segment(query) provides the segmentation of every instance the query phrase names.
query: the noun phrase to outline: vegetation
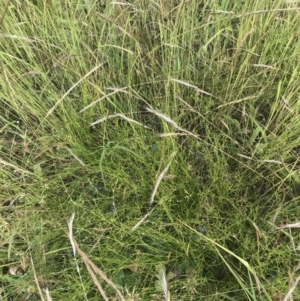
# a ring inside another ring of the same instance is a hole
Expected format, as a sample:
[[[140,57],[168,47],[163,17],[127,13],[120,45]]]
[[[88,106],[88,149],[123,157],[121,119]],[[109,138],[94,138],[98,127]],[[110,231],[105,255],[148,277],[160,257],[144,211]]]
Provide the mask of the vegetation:
[[[202,300],[259,301],[300,300],[299,280],[300,238],[299,224],[300,184],[299,162],[300,142],[300,48],[299,31],[300,25],[298,1],[276,0],[215,1],[207,0],[134,0],[130,1],[68,0],[5,0],[0,12],[0,146],[0,227],[0,286],[1,300],[9,301],[16,300]]]

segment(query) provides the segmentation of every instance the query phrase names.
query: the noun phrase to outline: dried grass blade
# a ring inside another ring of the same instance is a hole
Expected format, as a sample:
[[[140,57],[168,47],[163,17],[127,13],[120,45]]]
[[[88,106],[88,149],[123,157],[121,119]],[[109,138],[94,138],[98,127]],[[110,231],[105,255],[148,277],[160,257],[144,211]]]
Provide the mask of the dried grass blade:
[[[11,163],[5,161],[0,158],[0,164],[5,165],[3,166],[8,166],[14,168],[16,171],[26,173],[32,174],[32,173],[17,166]]]
[[[289,228],[300,228],[300,222],[296,222],[296,223],[289,224],[282,226],[282,229]]]
[[[284,301],[288,301],[292,296],[293,292],[297,286],[299,281],[300,281],[300,276],[299,276],[290,288],[289,292],[287,294],[283,300]]]
[[[78,112],[81,113],[90,108],[96,104],[104,99],[105,99],[119,92],[123,92],[129,94],[129,92],[124,90],[127,88],[123,88],[115,90],[114,91],[97,99],[91,103],[87,106],[83,108],[83,109]]]
[[[34,264],[31,256],[31,264],[34,276],[34,280],[37,287],[38,292],[42,301],[45,301],[41,288],[39,284],[38,278],[35,270]]]
[[[257,98],[257,95],[253,95],[255,96],[250,96],[239,99],[229,102],[223,104],[218,106],[217,109],[227,106],[232,105],[248,100]]]
[[[69,152],[81,165],[85,167],[86,166],[83,161],[76,156],[72,151],[72,150],[67,147],[66,148]]]
[[[181,136],[187,136],[187,134],[177,133],[161,133],[163,134],[158,134],[158,137],[164,138],[166,137]]]
[[[196,86],[189,83],[185,81],[176,79],[174,78],[170,78],[171,81],[182,84],[183,85],[190,87],[196,90],[197,92],[211,96],[213,96],[212,94],[201,89]]]
[[[47,301],[52,301],[52,296],[51,298],[50,293],[48,287],[46,286],[44,290],[47,298]]]
[[[154,210],[154,208],[152,208],[147,214],[132,227],[129,232],[130,233],[134,231],[147,219]]]
[[[146,108],[146,110],[156,115],[162,119],[164,120],[171,125],[176,129],[178,129],[178,130],[188,134],[191,136],[196,137],[194,138],[199,139],[199,137],[191,132],[188,131],[178,125],[169,117],[165,115],[150,108]]]
[[[92,277],[94,283],[98,289],[100,293],[105,301],[109,301],[109,298],[107,297],[105,292],[98,280],[95,274],[89,265],[85,260],[84,262],[88,271],[91,276],[91,279]]]
[[[72,228],[75,215],[75,213],[73,213],[69,221],[68,222],[69,233],[69,237],[75,257],[76,251],[80,255],[88,270],[93,280],[97,286],[99,290],[99,291],[105,300],[109,300],[97,279],[95,274],[94,273],[98,274],[101,278],[115,290],[119,297],[121,301],[125,301],[125,299],[120,291],[112,281],[106,276],[104,272],[99,269],[88,257],[79,247],[74,237],[73,238],[73,233]],[[77,262],[76,263],[79,272],[79,268]],[[76,260],[76,256],[75,259]]]
[[[168,164],[160,174],[157,179],[155,185],[155,186],[151,195],[150,201],[149,204],[151,206],[154,200],[154,198],[155,196],[160,183],[164,177],[168,170],[171,164],[173,159],[175,156],[177,152],[174,152],[171,156],[170,162]]]
[[[144,127],[149,129],[150,128],[140,123],[133,119],[129,118],[122,114],[118,114],[120,113],[114,115],[110,115],[106,117],[104,117],[90,124],[90,126],[93,126],[109,119],[110,119],[114,118],[119,117],[127,121]]]
[[[55,104],[47,113],[41,123],[42,124],[54,111],[57,107],[67,96],[70,92],[84,80],[94,72],[103,66],[107,61],[105,61],[105,62],[98,65],[93,68],[81,78],[66,91],[65,93]]]
[[[170,294],[168,288],[168,283],[167,279],[166,270],[165,266],[161,264],[162,265],[158,265],[156,269],[158,273],[157,276],[159,284],[163,292],[164,297],[165,301],[169,301],[170,299]]]

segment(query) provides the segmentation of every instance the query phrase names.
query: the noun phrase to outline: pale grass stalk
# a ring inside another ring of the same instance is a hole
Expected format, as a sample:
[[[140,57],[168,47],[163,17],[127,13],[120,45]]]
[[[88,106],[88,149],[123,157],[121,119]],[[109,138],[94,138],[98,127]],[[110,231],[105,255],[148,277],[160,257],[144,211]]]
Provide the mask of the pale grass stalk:
[[[225,14],[235,14],[233,13],[235,12],[231,11],[218,10],[211,12],[214,14],[220,14],[218,13]]]
[[[221,120],[222,124],[226,127],[228,131],[230,130],[227,124],[224,120]]]
[[[198,92],[206,95],[212,96],[212,94],[205,91],[201,89],[196,86],[189,83],[185,81],[173,78],[170,78],[170,82],[171,81],[182,84],[183,85],[190,87],[194,89]]]
[[[177,133],[173,132],[175,133],[164,133],[158,134],[158,137],[164,138],[167,137],[182,136],[187,136],[188,134]]]
[[[244,101],[257,98],[257,95],[253,95],[255,96],[250,96],[246,97],[236,100],[229,102],[226,103],[218,106],[217,109],[230,105],[236,104]]]
[[[75,217],[75,213],[73,213],[70,218],[68,222],[68,227],[69,231],[68,234],[72,248],[73,254],[75,258],[76,255],[76,249],[75,244],[73,238],[73,222]]]
[[[296,222],[296,223],[287,224],[281,227],[282,229],[289,228],[300,228],[300,222]]]
[[[95,249],[100,242],[104,235],[107,229],[103,229],[105,230],[103,231],[102,232],[97,239],[97,240],[93,246],[92,245],[91,251]],[[95,231],[95,228],[94,229]]]
[[[283,162],[275,160],[259,160],[259,162],[270,163],[283,164]]]
[[[77,260],[76,253],[77,249],[76,248],[75,241],[73,237],[73,222],[75,217],[75,213],[73,213],[70,218],[68,222],[68,227],[69,231],[68,234],[69,238],[72,248],[74,258],[77,272],[79,276],[80,281],[82,286],[86,301],[87,299],[88,301],[87,297],[83,283],[79,267]]]
[[[299,263],[297,265],[294,269],[295,273],[296,272],[300,269],[300,260]]]
[[[149,205],[151,206],[154,200],[155,196],[157,192],[158,186],[159,188],[160,183],[169,169],[170,165],[171,165],[172,161],[175,156],[177,152],[177,151],[171,154],[170,162],[168,164],[160,174],[157,179],[155,185],[155,186],[151,195]]]
[[[50,293],[48,288],[47,286],[44,290],[46,295],[47,301],[52,301],[52,296],[51,298]]]
[[[115,290],[121,301],[125,301],[125,299],[120,291],[114,283],[106,276],[104,272],[97,267],[87,256],[79,247],[77,243],[74,238],[74,240],[75,246],[79,255],[80,255],[85,264],[86,265],[87,265],[97,274],[108,284]]]
[[[202,115],[197,111],[193,108],[193,107],[180,97],[178,95],[176,98],[183,102],[190,110],[191,111],[199,115]]]
[[[261,288],[260,281],[257,275],[255,270],[253,268],[252,272],[252,276],[253,274],[258,290],[261,295]]]
[[[106,294],[104,290],[98,280],[95,274],[89,265],[84,261],[85,264],[88,271],[90,275],[93,280],[94,283],[98,289],[100,293],[105,301],[109,301],[109,299]]]
[[[125,301],[125,299],[120,291],[112,281],[107,277],[105,273],[96,266],[88,257],[79,247],[73,235],[73,229],[72,231],[73,222],[75,217],[75,213],[73,213],[69,221],[68,222],[69,233],[68,234],[74,254],[75,260],[76,260],[75,254],[74,250],[78,252],[86,266],[88,271],[90,274],[100,293],[105,300],[109,300],[104,291],[96,276],[96,275],[100,276],[103,280],[115,290],[121,301]],[[78,268],[78,264],[76,263],[76,264]]]
[[[31,43],[36,42],[34,41],[36,40],[25,37],[15,35],[7,34],[2,34],[3,37],[6,38],[14,39],[19,40],[25,41]]]
[[[236,18],[239,18],[253,15],[260,14],[271,13],[288,12],[292,11],[299,12],[300,10],[300,8],[298,7],[295,7],[291,8],[286,8],[276,9],[264,10],[260,10],[251,12],[243,13],[232,17]]]
[[[52,108],[48,111],[43,120],[42,120],[40,125],[49,117],[63,100],[67,97],[70,92],[84,80],[97,70],[103,66],[107,61],[105,61],[105,62],[98,65],[93,68],[81,78],[67,90],[64,94],[55,104]]]
[[[168,283],[166,273],[166,269],[164,265],[159,265],[157,268],[158,273],[157,278],[158,276],[158,280],[164,295],[165,301],[169,301],[170,299],[170,294],[168,288]]]
[[[171,48],[184,49],[184,48],[178,45],[166,43],[161,44],[167,46]]]
[[[196,137],[194,138],[199,139],[199,137],[191,132],[188,131],[178,125],[169,117],[157,111],[150,108],[146,108],[146,110],[156,115],[162,119],[164,120],[171,125],[176,129],[178,129],[178,130],[186,133],[190,135],[191,136]]]
[[[135,6],[133,4],[126,2],[122,2],[112,1],[111,4],[116,5],[132,6]]]
[[[254,159],[252,158],[242,154],[238,153],[237,155],[243,158],[245,158],[250,160]]]
[[[294,291],[297,286],[299,281],[300,281],[300,275],[291,286],[288,293],[287,294],[283,300],[283,301],[287,301],[291,298]]]
[[[289,285],[288,283],[289,289],[293,286],[294,281],[293,278],[293,273],[292,275],[289,271]],[[293,300],[293,296],[292,294],[289,298],[289,301],[295,301]]]
[[[281,209],[281,206],[277,208],[275,212],[274,216],[272,220],[272,223],[271,223],[274,227],[275,225],[275,223],[278,215]]]
[[[129,94],[129,92],[124,90],[127,88],[119,88],[112,92],[97,99],[91,103],[87,106],[83,108],[83,109],[78,112],[81,113],[90,108],[96,104],[104,99],[105,99],[119,92],[123,92]]]
[[[141,219],[130,229],[129,233],[131,233],[137,229],[151,214],[154,210],[154,208],[153,208]]]
[[[34,264],[31,256],[31,263],[34,276],[34,280],[39,294],[42,301],[45,301],[42,291],[40,287],[37,275],[35,269]]]
[[[85,167],[86,166],[83,161],[76,156],[72,151],[72,150],[67,147],[66,148],[69,152],[81,165]]]
[[[283,96],[282,95],[282,100],[284,104],[284,106],[289,112],[294,113],[294,109],[293,111],[290,107],[289,101]]]
[[[32,38],[31,38],[20,36],[8,34],[2,34],[3,37],[6,38],[14,39],[29,42],[27,43],[31,43],[38,42],[43,43],[44,41],[36,37]],[[19,22],[14,25],[21,25],[27,23],[25,22]],[[53,44],[49,44],[53,47],[61,50],[60,48]],[[1,25],[1,21],[0,23]]]
[[[289,233],[290,241],[293,248],[293,251],[296,252],[296,248],[294,240],[292,233],[291,228],[288,229]]]
[[[179,126],[169,117],[157,111],[147,107],[146,110],[156,115],[164,120],[168,123],[172,125],[175,128],[181,131],[185,131],[184,129]]]
[[[261,232],[257,225],[251,220],[250,221],[254,227],[258,236],[261,237]]]
[[[122,114],[118,113],[119,114],[111,115],[110,115],[106,117],[104,117],[90,124],[90,126],[93,126],[109,119],[110,119],[114,118],[119,117],[127,121],[144,127],[149,129],[150,128],[140,123],[133,119],[129,118]]]
[[[154,200],[158,187],[168,170],[171,164],[173,159],[175,156],[177,152],[177,151],[171,154],[170,162],[168,164],[160,174],[157,179],[155,185],[155,186],[151,195],[149,203],[150,206],[150,208]],[[136,230],[150,215],[153,212],[154,208],[152,208],[146,215],[131,228],[130,233]]]
[[[253,67],[264,68],[274,70],[278,70],[278,69],[270,65],[260,64],[252,64]]]
[[[3,160],[3,159],[0,158],[0,164],[3,164],[1,165],[12,167],[14,170],[22,173],[33,174],[33,173],[27,170],[21,168],[13,164]]]

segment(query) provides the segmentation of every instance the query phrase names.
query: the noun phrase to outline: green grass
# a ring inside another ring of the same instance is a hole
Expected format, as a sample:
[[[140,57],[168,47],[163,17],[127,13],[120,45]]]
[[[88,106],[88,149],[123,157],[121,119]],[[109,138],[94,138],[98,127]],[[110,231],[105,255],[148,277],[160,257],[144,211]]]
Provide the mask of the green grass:
[[[0,166],[0,265],[0,286],[1,300],[139,300],[272,301],[284,300],[289,292],[295,300],[300,300],[300,294],[296,287],[299,281],[300,239],[299,225],[300,185],[299,161],[300,147],[300,69],[299,11],[295,2],[282,0],[247,1],[146,0],[118,1],[59,1],[7,0],[0,10]]]

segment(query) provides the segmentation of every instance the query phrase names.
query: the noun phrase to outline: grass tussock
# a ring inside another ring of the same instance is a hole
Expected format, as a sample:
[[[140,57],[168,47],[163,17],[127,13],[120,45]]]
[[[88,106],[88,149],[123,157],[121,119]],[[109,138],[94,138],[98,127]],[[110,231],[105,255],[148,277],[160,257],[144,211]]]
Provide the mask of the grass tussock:
[[[299,300],[299,258],[300,238],[299,221],[300,183],[299,162],[300,142],[299,27],[299,2],[286,0],[246,1],[147,0],[119,1],[60,1],[6,0],[0,11],[0,184],[1,188],[0,201],[0,288],[1,300],[203,300],[276,301]]]

